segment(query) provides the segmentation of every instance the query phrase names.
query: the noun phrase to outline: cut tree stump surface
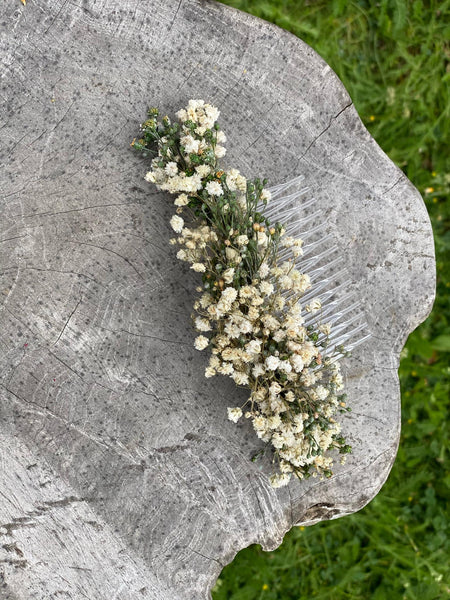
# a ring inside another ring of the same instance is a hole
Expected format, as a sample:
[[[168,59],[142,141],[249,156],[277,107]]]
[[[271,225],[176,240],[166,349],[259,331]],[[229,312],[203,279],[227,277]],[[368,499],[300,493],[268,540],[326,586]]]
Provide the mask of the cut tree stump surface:
[[[255,543],[274,550],[293,524],[309,524],[355,512],[379,491],[393,463],[399,439],[400,405],[397,371],[400,351],[409,333],[428,315],[434,298],[435,264],[430,221],[419,193],[376,144],[362,124],[345,89],[328,65],[305,43],[277,27],[227,7],[202,0],[31,1],[26,5],[10,0],[2,8],[1,190],[2,198],[1,272],[2,334],[1,343],[0,600],[135,600],[205,600],[223,566],[241,549]],[[371,338],[342,363],[352,412],[342,419],[343,429],[354,449],[345,466],[337,465],[332,480],[296,482],[278,491],[269,488],[270,456],[254,464],[249,458],[262,447],[248,421],[235,425],[226,419],[226,407],[242,404],[248,395],[226,378],[203,378],[207,357],[193,349],[194,332],[190,318],[198,277],[177,260],[169,242],[172,200],[142,179],[149,165],[129,148],[150,104],[172,115],[191,98],[202,98],[221,108],[220,122],[228,138],[225,164],[239,168],[244,175],[267,177],[272,185],[302,174],[334,231],[349,274],[349,283],[361,301]]]

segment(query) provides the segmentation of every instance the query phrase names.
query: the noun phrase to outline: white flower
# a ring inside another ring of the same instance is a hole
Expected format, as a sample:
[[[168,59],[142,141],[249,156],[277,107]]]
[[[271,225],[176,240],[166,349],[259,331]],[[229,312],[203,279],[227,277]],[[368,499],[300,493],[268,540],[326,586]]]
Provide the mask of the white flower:
[[[216,373],[216,372],[214,368],[209,366],[205,370],[205,377],[208,378],[213,377]]]
[[[176,176],[178,173],[178,168],[177,163],[172,161],[173,162],[168,162],[165,167],[165,173],[171,177],[172,177]]]
[[[228,268],[230,269],[226,269],[223,273],[223,278],[225,283],[227,284],[231,284],[233,280],[235,272],[235,269],[233,268]]]
[[[206,184],[206,190],[210,195],[214,196],[218,196],[223,195],[223,189],[220,183],[216,181],[211,181]]]
[[[273,488],[280,488],[286,486],[289,482],[291,477],[291,473],[280,473],[282,474],[276,474],[272,475],[269,479],[270,483]]]
[[[258,416],[253,419],[253,425],[256,430],[262,430],[267,428],[267,423],[265,418],[261,416]]]
[[[195,167],[196,172],[200,175],[201,178],[204,178],[208,176],[211,172],[211,167],[207,165],[202,164]]]
[[[269,393],[271,397],[274,397],[279,396],[282,390],[282,388],[278,382],[273,381],[270,386],[269,389]]]
[[[195,326],[198,331],[202,331],[204,332],[213,330],[210,323],[209,320],[205,318],[197,317],[195,320]]]
[[[239,292],[239,296],[244,299],[247,298],[251,298],[254,294],[255,291],[253,287],[249,285],[244,285],[246,286],[242,286]]]
[[[202,263],[193,263],[191,267],[190,268],[197,272],[205,272],[206,270],[206,268],[204,264]]]
[[[228,407],[227,409],[228,415],[228,419],[234,422],[235,423],[240,419],[243,413],[242,412],[241,408],[235,407],[237,408],[232,408]]]
[[[248,244],[249,242],[248,236],[244,234],[245,235],[240,235],[236,238],[236,242],[238,246],[244,246]]]
[[[270,283],[266,281],[262,281],[259,286],[260,292],[266,296],[268,296],[272,294],[274,290],[274,286]]]
[[[320,299],[316,298],[311,301],[310,304],[305,307],[305,310],[308,312],[314,313],[318,311],[322,306]]]
[[[175,215],[171,218],[170,223],[172,227],[175,232],[179,233],[182,231],[184,224],[184,219],[176,215]]]
[[[241,175],[238,175],[236,178],[236,186],[238,190],[242,192],[246,192],[247,188],[247,179]]]
[[[218,143],[222,143],[226,142],[226,136],[222,130],[219,130],[216,135],[216,140]]]
[[[236,384],[241,385],[246,385],[249,383],[249,379],[247,374],[240,371],[235,371],[232,376]]]
[[[276,370],[280,362],[279,358],[272,355],[266,358],[265,363],[267,370]]]
[[[272,196],[270,191],[266,189],[263,189],[263,190],[260,197],[261,201],[268,201],[270,200]]]
[[[331,323],[323,323],[325,324],[321,324],[318,329],[319,329],[320,332],[327,336],[329,336],[331,332]]]
[[[227,247],[226,248],[225,252],[226,254],[227,260],[234,263],[238,263],[242,260],[238,251],[233,248]]]
[[[187,136],[181,137],[180,140],[181,145],[184,146],[184,150],[186,154],[197,153],[199,149],[200,142],[199,140],[195,140],[192,136],[188,135]]]
[[[201,178],[199,174],[195,174],[191,176],[183,178],[181,180],[179,189],[176,191],[194,192],[200,190],[203,186]]]
[[[257,237],[258,245],[259,245],[263,247],[266,247],[268,243],[268,238],[265,232],[259,232],[257,233]]]
[[[222,291],[221,298],[223,300],[230,304],[236,300],[237,296],[237,291],[235,288],[231,287],[227,287]]]
[[[290,357],[290,361],[292,366],[297,373],[299,373],[303,370],[304,366],[304,363],[302,359],[298,354],[295,354]]]
[[[279,415],[275,415],[271,417],[269,417],[268,422],[268,427],[271,429],[276,429],[280,427],[282,423]]]
[[[326,387],[320,385],[315,388],[315,391],[319,399],[319,400],[323,401],[324,400],[328,397],[329,393],[329,390],[325,388]]]
[[[174,204],[179,207],[184,206],[188,204],[189,200],[188,196],[185,194],[181,194],[175,199]]]
[[[188,116],[186,110],[182,109],[176,113],[176,117],[182,122],[184,122],[188,120]]]
[[[234,368],[231,362],[224,362],[218,369],[219,372],[224,375],[232,375],[234,372]]]
[[[270,269],[269,265],[265,262],[263,262],[260,267],[258,272],[261,277],[261,278],[265,279],[268,275],[270,271]]]
[[[144,178],[147,182],[151,183],[155,183],[156,181],[155,173],[152,171],[148,171],[150,172],[147,172]]]
[[[254,339],[247,343],[245,347],[247,352],[250,354],[258,355],[261,351],[261,341],[259,340]]]
[[[204,349],[208,346],[209,342],[208,338],[202,335],[196,337],[194,342],[194,346],[197,350],[201,350],[200,351]]]
[[[281,371],[285,373],[289,373],[292,371],[292,367],[289,361],[287,360],[282,360],[277,368]]]
[[[255,378],[260,376],[264,374],[265,372],[264,366],[260,363],[258,363],[253,367],[252,372],[252,374]]]
[[[286,333],[283,329],[279,329],[271,334],[274,341],[279,342],[286,338]]]
[[[220,114],[220,112],[215,106],[208,104],[204,104],[204,109],[207,116],[211,123],[211,127],[217,120]]]
[[[223,157],[226,153],[226,148],[222,146],[218,145],[215,148],[214,152],[216,157],[219,158]]]

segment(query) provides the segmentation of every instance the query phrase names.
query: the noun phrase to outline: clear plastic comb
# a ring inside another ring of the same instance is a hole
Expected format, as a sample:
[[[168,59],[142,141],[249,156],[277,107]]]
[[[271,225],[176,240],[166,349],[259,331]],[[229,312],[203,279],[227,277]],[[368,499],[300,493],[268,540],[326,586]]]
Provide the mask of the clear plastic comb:
[[[357,297],[342,255],[339,251],[333,232],[327,231],[329,223],[314,197],[310,196],[311,190],[304,183],[304,176],[299,176],[284,183],[268,188],[272,197],[266,208],[261,204],[257,209],[273,222],[277,221],[284,224],[287,235],[304,240],[303,255],[295,259],[295,266],[300,272],[310,275],[312,287],[302,296],[300,303],[304,306],[315,297],[320,299],[323,308],[315,314],[304,312],[305,326],[309,326],[319,322],[331,324],[331,331],[324,354],[333,362],[343,356],[339,349],[342,345],[346,352],[350,352],[371,337],[365,317],[361,301]],[[290,249],[282,249],[279,254],[281,261],[292,257]]]

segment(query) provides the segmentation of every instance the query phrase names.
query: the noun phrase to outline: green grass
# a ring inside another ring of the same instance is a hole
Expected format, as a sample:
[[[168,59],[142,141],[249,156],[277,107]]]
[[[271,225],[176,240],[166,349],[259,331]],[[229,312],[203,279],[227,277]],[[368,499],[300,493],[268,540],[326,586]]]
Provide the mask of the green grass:
[[[277,551],[265,553],[257,546],[241,551],[231,565],[223,570],[213,594],[214,600],[300,600],[312,598],[327,600],[392,600],[401,599],[434,600],[450,597],[450,582],[447,499],[450,480],[448,469],[446,425],[450,385],[450,205],[448,201],[450,182],[449,148],[450,132],[450,2],[392,0],[348,2],[344,0],[315,1],[275,0],[224,0],[227,4],[261,17],[293,32],[313,47],[333,68],[345,85],[364,123],[382,148],[404,172],[423,195],[433,224],[437,258],[437,298],[432,314],[409,338],[400,367],[402,394],[402,432],[398,456],[387,482],[379,494],[365,509],[354,515],[308,528],[294,528]]]

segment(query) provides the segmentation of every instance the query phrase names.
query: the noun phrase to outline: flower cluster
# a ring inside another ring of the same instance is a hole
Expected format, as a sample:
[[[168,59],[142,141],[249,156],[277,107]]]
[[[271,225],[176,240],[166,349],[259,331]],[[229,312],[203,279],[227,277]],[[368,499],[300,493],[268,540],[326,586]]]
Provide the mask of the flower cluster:
[[[305,306],[300,305],[302,297],[311,286],[310,277],[295,267],[302,252],[302,240],[287,236],[281,223],[271,224],[261,210],[271,198],[265,180],[248,180],[236,169],[223,170],[218,167],[218,159],[224,156],[226,138],[216,123],[220,111],[201,100],[190,100],[188,106],[177,113],[178,122],[172,124],[168,116],[159,121],[158,109],[150,109],[148,120],[142,124],[142,138],[131,144],[146,155],[155,152],[146,180],[175,195],[175,212],[169,224],[178,236],[170,241],[179,247],[177,257],[202,276],[201,296],[194,303],[194,325],[199,334],[194,341],[196,350],[210,349],[209,363],[205,372],[206,377],[222,374],[233,378],[237,385],[248,387],[251,395],[243,407],[228,407],[228,418],[236,423],[243,415],[251,420],[257,436],[272,447],[278,470],[270,479],[273,487],[285,486],[293,475],[301,479],[313,475],[331,476],[332,457],[326,452],[334,448],[344,455],[351,450],[340,433],[340,426],[335,417],[337,412],[347,410],[337,355],[326,353],[331,329],[330,323],[320,323],[321,301],[315,298]],[[304,311],[320,315],[311,325],[305,325]],[[279,249],[290,254],[289,260],[279,260]]]

